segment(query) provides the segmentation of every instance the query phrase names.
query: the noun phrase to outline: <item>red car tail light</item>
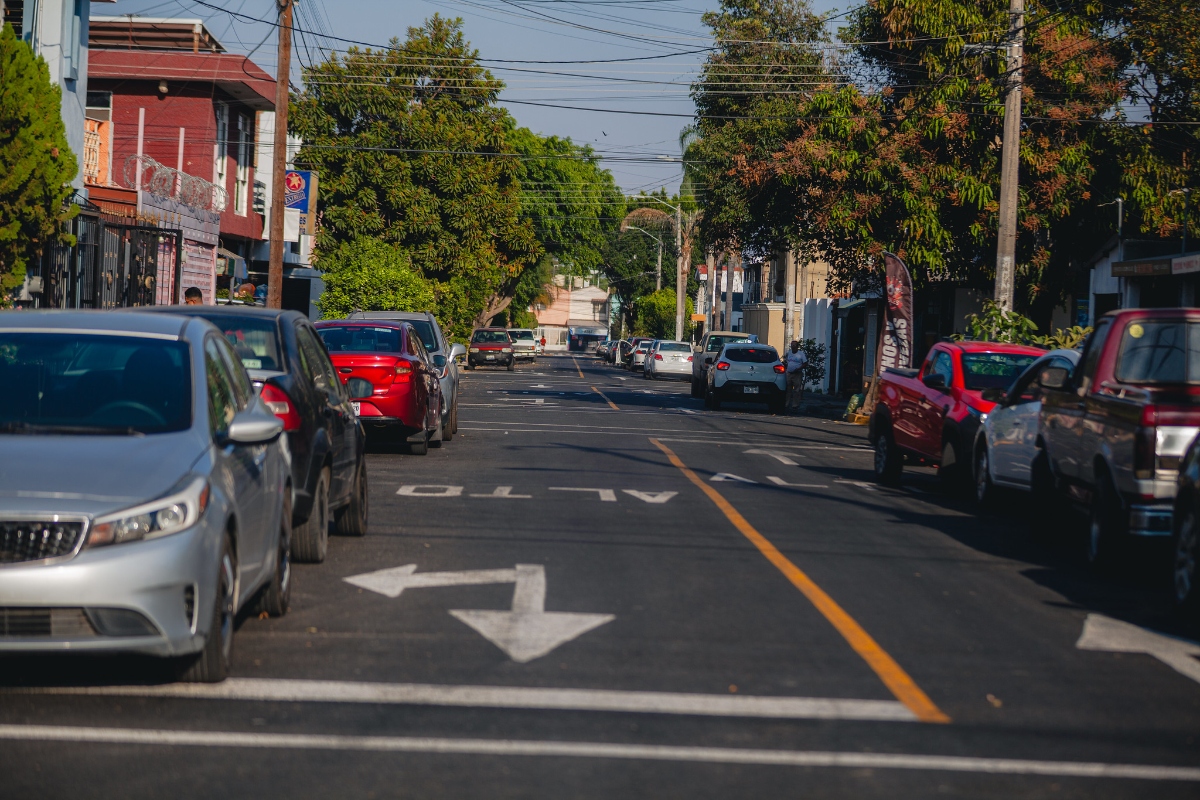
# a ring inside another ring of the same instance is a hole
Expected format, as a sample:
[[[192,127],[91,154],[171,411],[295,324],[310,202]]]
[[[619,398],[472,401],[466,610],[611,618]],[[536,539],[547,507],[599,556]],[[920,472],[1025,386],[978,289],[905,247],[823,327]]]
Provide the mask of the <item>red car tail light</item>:
[[[692,356],[688,356],[687,358],[687,362],[693,362],[693,358]]]
[[[785,373],[786,369],[783,364],[775,364],[773,368],[775,373],[781,374]]]
[[[658,361],[663,361],[663,356],[660,354],[655,354],[655,360]]]
[[[716,369],[724,371],[730,369],[731,363],[723,361],[719,361],[716,365]]]
[[[260,394],[268,408],[273,413],[283,422],[285,431],[291,431],[299,429],[301,424],[301,418],[287,394],[280,388],[270,383],[265,383],[262,388]]]
[[[406,383],[410,381],[414,370],[413,366],[410,362],[403,360],[398,360],[394,366],[393,370],[394,374],[393,383]]]

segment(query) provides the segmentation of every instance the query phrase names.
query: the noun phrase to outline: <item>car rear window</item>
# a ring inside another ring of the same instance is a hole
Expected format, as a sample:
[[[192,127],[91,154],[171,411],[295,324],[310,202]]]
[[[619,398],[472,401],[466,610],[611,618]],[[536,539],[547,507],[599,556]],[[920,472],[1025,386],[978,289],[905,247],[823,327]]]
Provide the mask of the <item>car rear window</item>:
[[[400,353],[402,347],[401,330],[395,327],[357,326],[322,326],[317,330],[330,354],[354,352],[389,353]]]
[[[154,434],[187,429],[192,423],[192,373],[187,343],[132,336],[117,336],[71,333],[0,332],[0,433]]]
[[[725,350],[724,357],[730,361],[746,363],[766,363],[779,362],[780,358],[773,347],[732,347]]]
[[[1181,320],[1136,320],[1129,323],[1122,334],[1116,372],[1119,381],[1134,383],[1200,383],[1200,324]]]
[[[659,352],[691,352],[692,348],[689,344],[682,342],[664,342],[659,345]]]
[[[708,339],[706,347],[706,352],[719,352],[726,344],[735,343],[742,343],[749,342],[748,336],[713,336]]]
[[[276,321],[272,319],[263,319],[220,314],[202,316],[221,330],[247,369],[256,369],[278,371],[285,371],[280,354]]]
[[[511,342],[508,333],[504,331],[498,331],[476,330],[472,337],[472,342],[482,344],[507,344]]]
[[[1026,368],[1036,360],[1037,356],[1033,355],[1002,353],[969,353],[961,355],[965,388],[969,390],[980,390],[990,388],[1007,389]]]

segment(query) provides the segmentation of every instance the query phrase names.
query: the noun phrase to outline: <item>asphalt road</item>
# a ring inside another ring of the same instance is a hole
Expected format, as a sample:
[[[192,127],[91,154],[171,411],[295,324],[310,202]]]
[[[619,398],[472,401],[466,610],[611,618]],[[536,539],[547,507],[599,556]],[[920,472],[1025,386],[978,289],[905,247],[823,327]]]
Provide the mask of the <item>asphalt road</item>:
[[[754,405],[707,413],[680,382],[649,382],[586,358],[559,357],[512,371],[465,372],[459,437],[423,457],[380,451],[370,455],[371,527],[366,539],[332,539],[326,564],[296,567],[291,611],[284,619],[244,619],[234,643],[234,678],[215,688],[159,684],[147,663],[132,659],[28,659],[0,662],[0,795],[6,798],[153,797],[691,798],[1200,797],[1200,664],[1184,643],[1149,631],[1188,634],[1166,612],[1148,569],[1098,578],[1079,565],[1072,529],[1036,534],[1023,518],[1019,495],[989,516],[940,491],[927,471],[909,470],[898,490],[874,486],[863,428],[809,417],[777,417]]]

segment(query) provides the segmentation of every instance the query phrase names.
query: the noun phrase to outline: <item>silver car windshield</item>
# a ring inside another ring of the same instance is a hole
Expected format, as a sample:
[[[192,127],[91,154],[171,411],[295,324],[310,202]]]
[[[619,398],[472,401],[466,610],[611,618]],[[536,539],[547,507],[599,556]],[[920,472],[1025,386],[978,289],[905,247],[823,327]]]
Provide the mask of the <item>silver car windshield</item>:
[[[192,425],[192,388],[189,349],[186,343],[133,336],[115,336],[68,332],[0,332],[0,434],[85,434],[130,435],[162,433],[187,429]]]

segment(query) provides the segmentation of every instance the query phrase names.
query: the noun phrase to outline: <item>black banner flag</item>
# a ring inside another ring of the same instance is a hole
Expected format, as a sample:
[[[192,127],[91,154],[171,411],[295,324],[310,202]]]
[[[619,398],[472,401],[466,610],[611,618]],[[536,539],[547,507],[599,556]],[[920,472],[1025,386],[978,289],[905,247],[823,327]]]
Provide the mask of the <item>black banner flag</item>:
[[[879,363],[882,368],[910,368],[912,364],[913,342],[913,299],[911,275],[902,260],[894,254],[885,253],[884,257],[886,273],[886,303],[884,313],[884,323],[880,343],[881,349]]]

